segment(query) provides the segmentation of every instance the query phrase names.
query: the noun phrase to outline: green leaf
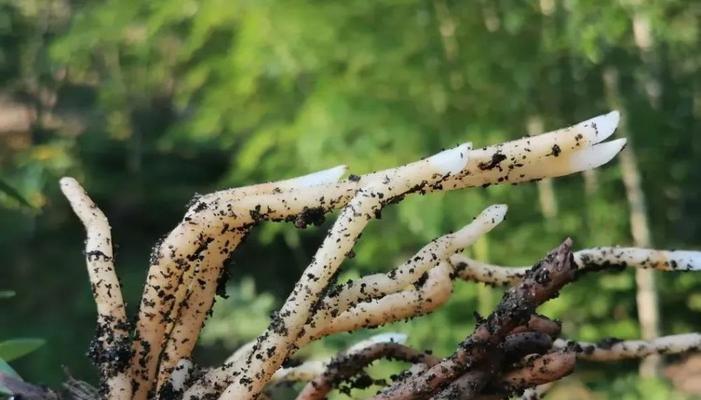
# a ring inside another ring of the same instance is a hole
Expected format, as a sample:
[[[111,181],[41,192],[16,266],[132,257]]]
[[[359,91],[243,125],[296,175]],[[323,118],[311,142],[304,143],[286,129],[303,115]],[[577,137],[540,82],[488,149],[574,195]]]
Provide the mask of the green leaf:
[[[32,338],[22,338],[20,339],[11,339],[0,343],[0,358],[1,358],[7,361],[11,361],[21,357],[30,353],[42,346],[46,342],[42,339]]]
[[[0,178],[0,191],[6,195],[14,199],[22,205],[30,208],[34,208],[30,202],[24,198],[22,194],[13,187],[6,182]]]
[[[14,378],[21,379],[19,375],[6,361],[0,358],[0,373],[1,373]],[[13,395],[11,391],[0,382],[0,394]]]
[[[19,375],[4,359],[0,358],[0,373],[4,373],[5,374],[16,378],[21,379]]]
[[[14,297],[16,295],[15,291],[11,290],[0,290],[0,299],[5,299]]]

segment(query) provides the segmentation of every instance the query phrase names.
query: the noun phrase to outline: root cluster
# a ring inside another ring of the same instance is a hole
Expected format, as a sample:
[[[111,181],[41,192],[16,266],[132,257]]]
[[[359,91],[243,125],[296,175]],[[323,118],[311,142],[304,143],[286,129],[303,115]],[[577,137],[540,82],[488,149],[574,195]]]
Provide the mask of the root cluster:
[[[560,130],[476,150],[467,143],[404,166],[340,180],[347,170],[342,166],[287,180],[225,190],[195,198],[182,221],[154,248],[135,327],[129,326],[114,263],[108,220],[73,178],[61,179],[61,188],[87,230],[86,262],[98,313],[98,331],[90,353],[101,374],[100,396],[118,400],[173,399],[202,399],[241,400],[267,397],[266,389],[283,381],[307,381],[297,400],[323,399],[334,389],[378,384],[363,371],[373,361],[384,358],[404,361],[410,366],[373,397],[377,400],[424,399],[487,399],[508,397],[555,381],[572,372],[578,359],[608,361],[698,350],[701,338],[698,334],[675,335],[647,342],[581,343],[560,338],[560,324],[537,313],[537,308],[580,275],[616,267],[653,268],[666,271],[691,271],[701,269],[701,255],[697,252],[610,247],[573,251],[569,238],[533,267],[502,267],[472,260],[458,254],[503,221],[507,206],[491,205],[461,230],[433,240],[405,262],[384,273],[371,274],[345,283],[336,281],[337,274],[367,225],[380,216],[383,209],[411,195],[495,184],[524,182],[566,175],[598,167],[611,160],[625,145],[625,139],[603,142],[617,129],[618,112],[612,112]],[[226,262],[250,230],[264,221],[291,222],[301,228],[316,224],[336,208],[341,212],[281,309],[274,314],[268,328],[221,365],[207,369],[194,368],[190,356],[213,303]],[[432,312],[449,298],[457,279],[510,287],[499,305],[445,360],[407,347],[393,335],[357,345],[330,360],[311,361],[293,368],[283,368],[283,362],[308,343],[328,335],[381,325]],[[14,382],[18,394],[28,398],[42,398],[31,384]],[[73,384],[68,392],[87,391],[84,385]],[[59,396],[47,389],[43,395]]]

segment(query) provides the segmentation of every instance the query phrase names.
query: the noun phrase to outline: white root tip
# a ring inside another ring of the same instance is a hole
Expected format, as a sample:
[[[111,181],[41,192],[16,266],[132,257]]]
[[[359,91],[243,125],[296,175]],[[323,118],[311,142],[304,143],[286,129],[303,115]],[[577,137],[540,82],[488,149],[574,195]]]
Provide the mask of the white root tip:
[[[577,127],[586,130],[592,138],[592,143],[599,143],[610,137],[615,131],[620,121],[620,114],[617,110],[612,112],[595,117],[579,123]]]
[[[624,147],[627,139],[623,138],[604,143],[597,144],[589,148],[583,149],[572,155],[570,161],[571,173],[584,171],[596,168],[607,163],[617,155]]]
[[[471,143],[465,143],[463,144],[451,149],[445,150],[430,157],[428,159],[429,164],[441,174],[444,175],[449,174],[454,175],[463,170],[467,164],[468,160],[469,152],[471,148]]]
[[[479,214],[478,219],[491,220],[488,222],[495,226],[501,223],[504,219],[508,210],[508,206],[505,204],[496,204],[488,207]]]
[[[59,181],[60,185],[65,185],[70,184],[73,182],[75,182],[75,179],[71,177],[61,177]]]
[[[67,191],[69,191],[77,189],[80,185],[77,181],[77,180],[72,177],[63,177],[59,180],[59,184],[61,189],[63,193],[67,195]]]
[[[336,182],[347,172],[347,166],[343,165],[341,165],[295,178],[289,180],[290,183],[300,187],[308,187],[326,184],[331,184]]]
[[[503,221],[508,210],[508,206],[504,204],[497,204],[489,206],[485,209],[470,223],[452,235],[451,251],[458,251],[470,246],[483,235],[489,232]]]

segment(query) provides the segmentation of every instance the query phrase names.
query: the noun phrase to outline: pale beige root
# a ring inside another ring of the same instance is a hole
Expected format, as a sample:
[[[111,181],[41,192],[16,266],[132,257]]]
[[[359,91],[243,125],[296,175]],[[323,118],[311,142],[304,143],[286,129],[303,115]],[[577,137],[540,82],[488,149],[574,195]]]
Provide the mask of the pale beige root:
[[[225,216],[203,201],[204,196],[194,201],[182,222],[154,249],[139,311],[131,365],[131,374],[137,385],[133,400],[144,400],[155,385],[160,353],[166,345],[165,340],[167,329],[173,328],[180,310],[180,306],[189,292],[182,288],[191,288],[190,284],[195,278],[194,264],[198,262],[219,268],[216,262],[219,259],[224,260],[235,250],[236,244],[227,247],[228,254],[215,254],[216,260],[201,260],[202,253],[206,251],[214,239],[230,231],[233,236],[232,242],[239,236],[245,234],[246,228],[256,222],[252,212],[256,210],[255,205],[242,213],[239,219],[235,213]],[[327,184],[337,180],[345,171],[345,167],[336,167],[331,169],[279,182],[234,189],[226,191],[230,196],[264,199],[286,188],[305,185],[313,186]],[[192,315],[183,314],[184,318],[191,318],[189,322],[200,327],[203,316],[194,309]],[[206,302],[212,301],[203,298],[212,291],[212,281],[208,280],[206,286],[196,294]],[[175,360],[189,356],[180,351]],[[185,326],[183,332],[192,332]],[[191,348],[192,344],[186,345],[183,349]],[[167,369],[163,369],[163,375],[167,375]],[[260,209],[260,202],[256,207]],[[213,272],[211,268],[206,269]]]
[[[298,340],[297,345],[301,347],[312,341],[331,334],[343,332],[348,332],[363,328],[373,327],[430,313],[448,300],[452,292],[452,282],[451,275],[454,269],[446,262],[441,262],[439,265],[428,271],[426,280],[421,286],[394,293],[388,294],[383,297],[359,303],[340,314],[326,323],[307,328],[306,332]]]
[[[574,253],[575,261],[580,268],[585,268],[589,265],[596,266],[604,266],[608,265],[619,266],[632,266],[638,268],[646,268],[664,271],[697,271],[701,270],[701,251],[691,251],[677,250],[673,251],[649,249],[632,247],[599,247],[595,248],[581,250]]]
[[[578,359],[606,362],[619,360],[644,358],[650,355],[655,355],[678,354],[688,352],[701,350],[701,334],[696,333],[683,334],[664,336],[650,340],[619,340],[609,339],[597,343],[570,341],[559,339],[554,342],[553,348],[570,349],[576,353]]]
[[[320,311],[312,321],[312,325],[319,324],[326,324],[333,314],[337,314],[346,310],[355,304],[384,296],[404,289],[418,280],[422,275],[452,254],[468,247],[503,221],[508,207],[504,205],[492,205],[484,210],[469,224],[455,233],[448,234],[434,240],[420,250],[406,262],[387,273],[372,274],[340,285],[337,290],[331,290],[322,303]]]
[[[194,347],[207,315],[213,304],[220,277],[226,260],[231,253],[232,249],[236,248],[245,236],[247,231],[243,230],[228,231],[215,238],[200,255],[195,265],[188,270],[191,276],[184,278],[179,290],[186,292],[176,294],[176,298],[183,299],[174,306],[179,310],[170,321],[171,325],[166,331],[167,339],[163,353],[160,358],[158,370],[157,393],[166,382],[177,361],[190,356]]]
[[[242,365],[237,365],[240,376],[233,381],[220,398],[225,399],[242,399],[255,398],[270,378],[293,349],[294,343],[323,292],[369,221],[377,217],[383,205],[409,192],[420,190],[424,187],[438,183],[454,173],[463,169],[467,161],[468,145],[462,145],[455,148],[439,153],[420,162],[396,169],[391,174],[383,175],[359,189],[353,198],[343,210],[308,267],[267,331],[259,337],[259,341]]]
[[[307,210],[318,210],[322,213],[345,206],[359,187],[379,177],[391,175],[404,168],[416,168],[422,161],[381,172],[366,175],[334,184],[324,184],[277,193],[246,196],[239,196],[226,191],[218,192],[200,197],[198,205],[202,208],[208,209],[211,213],[229,223],[246,224],[259,220],[285,221]],[[523,182],[541,178],[562,176],[598,167],[611,160],[625,146],[625,138],[567,151],[562,150],[557,156],[547,156],[531,164],[516,163],[518,166],[501,162],[496,163],[484,153],[491,150],[496,155],[515,157],[509,153],[502,154],[502,145],[485,148],[490,150],[469,150],[467,157],[470,161],[458,174],[454,174],[438,184],[428,185],[422,188],[422,193],[451,190],[482,185]],[[485,161],[474,166],[470,157],[476,151]],[[194,218],[198,214],[197,207],[191,207],[184,218]],[[517,153],[527,157],[531,154],[538,154],[534,151],[530,152],[525,151]],[[495,175],[493,170],[503,170],[503,176]],[[517,142],[525,146],[529,139],[522,139]],[[509,173],[514,173],[516,177],[505,176]]]
[[[520,281],[531,267],[511,267],[499,266],[485,263],[471,259],[463,255],[457,254],[450,257],[450,262],[453,266],[456,272],[458,278],[468,281],[481,282],[486,284],[502,286],[512,285]]]
[[[191,219],[182,222],[164,239],[161,245],[154,249],[141,303],[136,328],[131,367],[131,374],[136,384],[133,400],[145,400],[155,385],[159,356],[164,345],[165,331],[175,304],[175,295],[182,282],[183,273],[189,268],[198,255],[200,243],[206,243],[212,237],[203,235],[205,227],[213,226],[201,214],[197,220]]]
[[[614,267],[650,268],[664,271],[696,271],[701,270],[701,251],[672,251],[626,247],[598,247],[589,249],[584,249],[573,253],[575,264],[581,270]],[[485,263],[457,254],[449,258],[459,277],[464,280],[479,282],[496,285],[510,285],[519,281],[530,267],[511,267],[499,266]]]
[[[128,323],[120,283],[115,272],[110,225],[105,215],[89,197],[85,191],[74,178],[65,177],[60,180],[61,190],[69,202],[73,210],[85,227],[87,238],[85,245],[85,257],[93,296],[97,307],[99,331],[102,335],[94,339],[101,344],[100,351],[104,357],[114,354],[100,369],[107,386],[107,398],[129,400],[132,395],[131,380],[125,368],[128,360],[113,359],[117,357],[128,357],[129,338]]]

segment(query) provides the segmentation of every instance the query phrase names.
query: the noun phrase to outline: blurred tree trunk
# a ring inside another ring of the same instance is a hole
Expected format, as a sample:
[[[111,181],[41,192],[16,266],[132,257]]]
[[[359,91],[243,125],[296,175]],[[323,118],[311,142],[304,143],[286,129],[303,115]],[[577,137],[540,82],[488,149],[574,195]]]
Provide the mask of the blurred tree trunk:
[[[657,55],[655,51],[655,42],[651,28],[650,20],[642,8],[645,4],[639,0],[635,0],[633,4],[632,26],[634,39],[643,67],[642,82],[649,105],[655,110],[659,109],[662,90],[662,86],[659,77],[659,64]],[[621,160],[622,172],[631,209],[631,228],[634,241],[640,246],[652,246],[644,195],[640,183],[640,177],[632,145]],[[641,270],[636,275],[636,281],[639,289],[637,300],[641,326],[644,338],[652,338],[658,336],[660,323],[658,298],[655,289],[655,280],[653,271]],[[645,358],[640,365],[640,375],[646,377],[658,376],[661,360],[659,356]]]
[[[456,67],[456,61],[459,55],[459,44],[456,35],[456,31],[458,27],[458,22],[453,17],[447,3],[443,0],[434,0],[433,5],[438,24],[439,31],[447,66],[449,87],[453,90],[458,90],[462,88],[464,81],[462,76]]]
[[[635,245],[639,247],[652,247],[644,193],[641,186],[640,174],[632,143],[632,137],[627,130],[627,125],[623,121],[619,126],[619,132],[628,139],[627,147],[619,156],[622,178],[625,187],[630,213],[630,224],[631,234]],[[656,290],[654,270],[646,269],[636,269],[636,279],[637,293],[636,298],[638,315],[642,337],[647,340],[652,339],[659,336],[659,308]],[[618,71],[612,67],[605,68],[603,79],[609,102],[614,108],[623,109],[623,103],[620,97]],[[652,377],[657,376],[660,363],[660,356],[650,356],[642,361],[640,365],[640,375],[646,377]]]
[[[552,179],[544,179],[537,182],[538,193],[540,209],[543,216],[548,222],[552,222],[557,216],[558,212],[558,203],[555,193]],[[552,17],[556,10],[556,5],[554,0],[540,0],[538,4],[541,15],[541,40],[549,36],[555,36],[559,33],[557,27]],[[527,132],[529,136],[537,135],[544,132],[545,126],[542,115],[538,112],[528,116],[526,123]],[[554,224],[547,224],[548,228],[554,226]]]
[[[549,222],[555,219],[558,213],[558,205],[554,190],[552,179],[544,179],[537,182],[540,208],[543,215]],[[529,116],[527,123],[527,131],[529,135],[536,135],[544,132],[544,125],[542,117],[538,115]],[[548,224],[548,226],[552,226],[552,224]]]
[[[496,305],[493,289],[487,285],[477,285],[476,289],[477,301],[477,310],[480,315],[485,316],[489,315]],[[478,239],[470,249],[473,256],[478,260],[482,260],[486,262],[490,262],[489,238],[485,235]]]

